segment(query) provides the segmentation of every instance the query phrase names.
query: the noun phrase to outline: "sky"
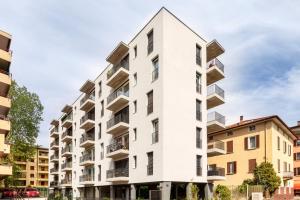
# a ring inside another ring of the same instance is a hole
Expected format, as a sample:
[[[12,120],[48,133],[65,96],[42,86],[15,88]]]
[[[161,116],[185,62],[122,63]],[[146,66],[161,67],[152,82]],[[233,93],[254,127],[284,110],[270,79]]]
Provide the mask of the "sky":
[[[12,34],[13,39],[11,48],[13,52],[13,61],[11,65],[11,71],[18,84],[26,86],[30,91],[38,94],[44,107],[43,123],[41,123],[38,144],[45,146],[49,146],[49,129],[51,120],[60,116],[62,107],[73,102],[80,95],[79,88],[88,79],[94,80],[108,64],[105,59],[108,55],[120,41],[129,42],[132,38],[163,5],[208,41],[216,38],[226,51],[219,59],[224,63],[226,78],[218,83],[225,91],[226,104],[219,106],[216,110],[226,116],[226,124],[238,122],[240,114],[246,119],[270,115],[278,115],[290,126],[296,125],[300,117],[300,0],[266,0],[232,1],[224,0],[210,1],[196,0],[186,1],[172,0],[168,1],[122,0],[101,1],[97,0],[42,0],[12,0],[1,2],[0,28]]]

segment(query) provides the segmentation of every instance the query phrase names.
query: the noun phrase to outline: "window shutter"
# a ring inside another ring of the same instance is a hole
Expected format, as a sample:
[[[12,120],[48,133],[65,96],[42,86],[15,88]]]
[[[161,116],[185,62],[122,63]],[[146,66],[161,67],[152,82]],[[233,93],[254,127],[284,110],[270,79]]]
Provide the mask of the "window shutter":
[[[237,165],[236,161],[233,162],[234,170],[234,174],[238,173],[237,172]]]
[[[233,153],[233,141],[227,141],[227,153]]]
[[[252,173],[253,173],[256,166],[256,159],[249,159],[248,163],[249,165],[249,171],[247,172]]]
[[[244,138],[244,149],[247,150],[248,150],[248,138],[246,138],[248,137]]]
[[[259,148],[260,141],[259,140],[259,135],[257,135],[256,138],[256,148]]]
[[[227,174],[231,173],[230,172],[230,164],[231,163],[227,162]]]

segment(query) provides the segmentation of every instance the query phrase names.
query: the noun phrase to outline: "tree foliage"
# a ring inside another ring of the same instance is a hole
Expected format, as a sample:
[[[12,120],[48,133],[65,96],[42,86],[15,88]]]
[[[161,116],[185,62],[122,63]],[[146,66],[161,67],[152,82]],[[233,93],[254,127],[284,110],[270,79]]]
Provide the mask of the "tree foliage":
[[[228,187],[227,187],[223,185],[217,185],[216,190],[215,189],[216,194],[220,200],[231,200],[231,193]]]

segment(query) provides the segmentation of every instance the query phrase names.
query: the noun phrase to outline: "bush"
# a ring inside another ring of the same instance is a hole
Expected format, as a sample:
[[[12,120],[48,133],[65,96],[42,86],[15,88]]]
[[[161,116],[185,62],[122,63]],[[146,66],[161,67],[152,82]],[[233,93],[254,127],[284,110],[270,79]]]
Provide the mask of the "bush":
[[[245,179],[242,184],[243,185],[238,186],[238,189],[240,193],[246,193],[247,191],[247,185],[254,185],[254,181],[251,179]]]
[[[229,188],[223,185],[217,185],[216,189],[215,191],[217,195],[220,198],[218,199],[225,200],[231,200],[231,193],[229,189],[227,189]]]

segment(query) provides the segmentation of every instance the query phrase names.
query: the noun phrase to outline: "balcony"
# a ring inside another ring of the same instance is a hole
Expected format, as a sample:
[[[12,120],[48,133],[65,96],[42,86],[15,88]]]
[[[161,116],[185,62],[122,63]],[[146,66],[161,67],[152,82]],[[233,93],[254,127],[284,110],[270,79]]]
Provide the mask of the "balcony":
[[[129,100],[129,89],[127,84],[125,87],[122,87],[118,89],[112,93],[107,97],[107,109],[112,111],[114,112],[123,107],[127,104],[128,104]]]
[[[107,123],[107,133],[110,134],[114,134],[119,133],[128,129],[129,127],[129,116],[130,115],[121,113],[110,119]]]
[[[43,158],[48,159],[48,155],[49,157],[48,152],[39,152],[39,158]]]
[[[59,148],[59,142],[57,141],[53,141],[50,145],[50,149],[53,150],[58,150]]]
[[[7,97],[11,84],[11,77],[9,72],[5,70],[0,69],[0,96]]]
[[[212,113],[208,113],[207,120],[207,132],[209,133],[219,131],[225,129],[225,116],[222,115],[216,112],[210,112]]]
[[[48,166],[49,165],[48,160],[39,160],[38,165],[43,166]]]
[[[5,115],[5,117],[8,113],[11,107],[11,99],[7,97],[4,97],[0,95],[0,113],[1,115]]]
[[[87,94],[81,99],[80,104],[80,110],[87,112],[92,109],[95,105],[95,91],[91,92],[93,93]]]
[[[3,154],[6,155],[10,154],[10,144],[8,142],[4,142],[3,147]],[[0,158],[1,156],[1,151],[0,153]]]
[[[59,172],[58,167],[56,169],[55,167],[50,169],[50,174],[58,174],[58,170]]]
[[[12,166],[7,164],[0,164],[0,173],[1,171],[0,176],[0,178],[3,177],[7,176],[12,175]]]
[[[61,182],[61,186],[66,187],[71,187],[72,185],[72,180],[70,177],[69,179],[65,178],[66,179],[62,179]]]
[[[107,170],[107,181],[110,182],[128,182],[129,180],[129,171],[128,167],[124,168],[119,168],[115,169]]]
[[[90,174],[88,175],[83,175],[79,177],[79,182],[82,184],[86,185],[90,185],[94,184],[94,175]]]
[[[224,146],[224,142],[220,141],[216,141],[212,142],[209,142],[207,148],[207,156],[213,156],[222,155],[226,154]]]
[[[281,172],[283,179],[284,180],[288,180],[293,179],[294,175],[295,174],[291,171],[284,171],[282,172]]]
[[[80,120],[80,128],[85,130],[89,130],[95,126],[95,113],[93,112],[92,112],[85,114]]]
[[[51,189],[52,188],[59,187],[58,181],[51,181],[50,184]]]
[[[117,46],[110,54],[106,59],[106,61],[111,63],[112,64],[116,64],[126,55],[129,50],[129,46],[124,43],[125,42],[120,42]]]
[[[67,145],[66,147],[62,149],[62,155],[60,156],[64,157],[68,157],[72,156],[72,145]]]
[[[121,60],[118,64],[114,64],[112,68],[108,70],[107,75],[107,80],[106,84],[111,87],[115,88],[117,86],[121,83],[128,79],[129,75],[129,56],[126,56],[125,58]]]
[[[62,166],[62,171],[72,171],[72,162],[65,162],[67,163],[63,163]]]
[[[62,135],[61,140],[63,142],[68,142],[72,140],[72,129],[70,129],[66,130]]]
[[[213,59],[217,57],[225,52],[224,48],[216,41],[218,40],[215,40],[211,41],[211,42],[207,44],[206,48],[207,56],[207,62],[212,60]]]
[[[57,155],[51,155],[50,158],[50,162],[58,162],[59,160],[59,156]]]
[[[209,85],[207,89],[207,109],[210,109],[225,103],[224,96],[224,90],[219,87],[218,85],[214,84],[210,85]]]
[[[208,169],[207,174],[207,181],[218,181],[225,180],[225,169],[223,168],[216,167],[214,168]]]
[[[50,137],[58,138],[57,137],[59,136],[59,132],[58,127],[55,127],[51,129],[50,133]]]
[[[68,113],[70,114],[66,114],[63,118],[62,116],[61,122],[62,120],[62,127],[67,128],[67,129],[71,127],[72,125],[73,117],[72,113]]]
[[[94,134],[83,134],[81,138],[80,139],[80,147],[86,148],[94,145],[95,143],[95,139]]]
[[[11,124],[8,117],[4,116],[5,115],[0,115],[0,133],[4,133],[5,135],[9,133],[7,132],[9,132],[11,128]]]
[[[207,63],[207,85],[211,85],[211,84],[216,82],[224,78],[225,77],[224,72],[224,66],[218,59],[214,59]]]
[[[115,159],[119,159],[125,157],[129,155],[129,143],[117,142],[116,141],[111,144],[107,146],[107,152],[106,157]]]
[[[12,55],[12,51],[6,51],[2,49],[0,49],[0,63],[7,63],[4,65],[9,65],[10,62],[11,64]]]
[[[87,166],[92,165],[94,164],[94,160],[95,158],[93,154],[91,153],[86,153],[86,154],[80,157],[80,166]]]

